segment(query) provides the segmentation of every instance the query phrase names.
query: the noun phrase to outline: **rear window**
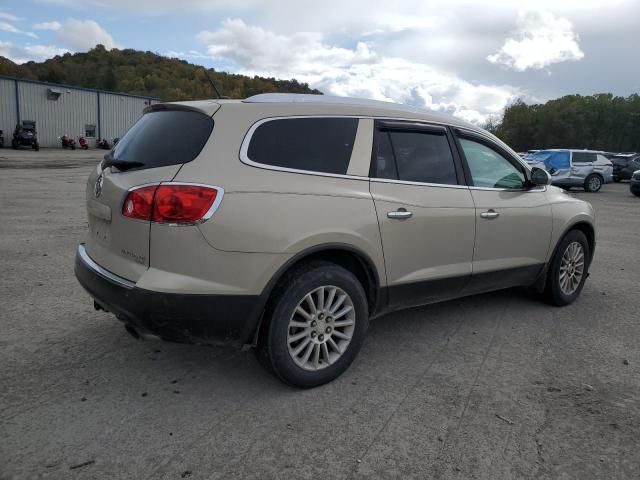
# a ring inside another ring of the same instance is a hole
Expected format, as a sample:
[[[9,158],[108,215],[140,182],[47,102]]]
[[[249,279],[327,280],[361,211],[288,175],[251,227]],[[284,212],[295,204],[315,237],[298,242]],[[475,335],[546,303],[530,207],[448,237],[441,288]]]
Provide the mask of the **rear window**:
[[[598,156],[594,153],[582,152],[573,152],[572,157],[573,163],[591,163],[596,161]]]
[[[390,131],[379,131],[377,139],[377,148],[374,167],[374,177],[385,178],[424,183],[445,184],[454,185],[458,183],[452,153],[446,135],[428,132]]]
[[[278,167],[316,172],[336,174],[346,174],[350,159],[356,134],[358,120],[354,118],[294,118],[270,120],[258,126],[252,135],[247,152],[249,160],[262,164]]]
[[[193,111],[171,110],[147,112],[131,127],[115,146],[110,156],[117,165],[129,162],[135,163],[135,168],[152,168],[180,164],[192,161],[201,151],[211,134],[214,125],[212,117]]]

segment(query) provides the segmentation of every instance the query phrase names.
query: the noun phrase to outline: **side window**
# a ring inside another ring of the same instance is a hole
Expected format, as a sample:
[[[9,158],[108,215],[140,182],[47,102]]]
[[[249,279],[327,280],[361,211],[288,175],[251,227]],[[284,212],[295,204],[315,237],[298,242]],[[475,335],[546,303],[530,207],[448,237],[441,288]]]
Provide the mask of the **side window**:
[[[378,131],[375,156],[374,176],[378,178],[388,178],[415,182],[454,185],[458,184],[452,152],[447,138],[444,133],[389,130],[391,131]]]
[[[526,177],[522,166],[516,164],[488,146],[470,139],[460,138],[460,143],[466,159],[474,186],[489,188],[522,189],[525,183]]]
[[[398,175],[395,160],[391,143],[389,136],[389,132],[385,131],[380,131],[377,135],[375,146],[375,159],[373,176],[377,178],[394,179],[398,179]]]
[[[252,161],[267,165],[316,172],[339,174],[346,174],[348,168],[356,134],[358,120],[354,118],[310,118],[277,119],[268,121],[258,126],[251,138],[247,153],[248,158]]]
[[[596,154],[587,152],[573,152],[572,155],[572,159],[573,163],[591,163],[596,161]]]

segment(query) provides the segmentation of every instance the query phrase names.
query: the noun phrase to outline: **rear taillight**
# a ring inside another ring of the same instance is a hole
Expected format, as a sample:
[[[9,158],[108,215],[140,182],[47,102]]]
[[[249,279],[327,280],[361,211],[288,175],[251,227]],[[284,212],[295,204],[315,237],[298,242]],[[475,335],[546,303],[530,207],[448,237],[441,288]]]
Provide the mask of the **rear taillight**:
[[[122,214],[126,217],[144,220],[150,220],[151,216],[154,195],[159,185],[154,185],[152,186],[141,187],[129,191],[123,205]]]
[[[122,212],[123,216],[132,218],[160,223],[183,224],[190,224],[197,223],[206,219],[213,213],[214,209],[220,202],[224,190],[217,187],[186,184],[167,184],[138,187],[129,191],[123,205]]]

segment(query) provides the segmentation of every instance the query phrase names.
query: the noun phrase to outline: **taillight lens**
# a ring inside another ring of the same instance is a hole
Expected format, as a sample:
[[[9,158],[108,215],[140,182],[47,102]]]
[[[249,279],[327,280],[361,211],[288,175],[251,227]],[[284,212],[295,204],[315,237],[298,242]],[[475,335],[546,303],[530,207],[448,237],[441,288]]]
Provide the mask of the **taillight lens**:
[[[153,185],[139,188],[129,191],[124,203],[122,213],[126,217],[144,220],[150,220],[151,216],[154,195],[159,185]]]
[[[214,187],[192,185],[170,184],[157,185],[138,188],[129,192],[124,202],[122,214],[127,217],[162,223],[189,224],[201,221],[210,210],[222,191]]]

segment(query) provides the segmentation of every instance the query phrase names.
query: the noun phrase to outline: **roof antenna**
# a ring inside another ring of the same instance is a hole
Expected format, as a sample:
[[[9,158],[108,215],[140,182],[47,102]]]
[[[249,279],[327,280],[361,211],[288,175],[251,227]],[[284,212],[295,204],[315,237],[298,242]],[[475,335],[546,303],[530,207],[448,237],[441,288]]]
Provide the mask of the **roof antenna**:
[[[204,67],[203,67],[205,74],[209,82],[213,88],[219,100],[220,99],[225,99],[229,97],[221,96],[220,94],[214,83],[208,73],[208,70]]]

